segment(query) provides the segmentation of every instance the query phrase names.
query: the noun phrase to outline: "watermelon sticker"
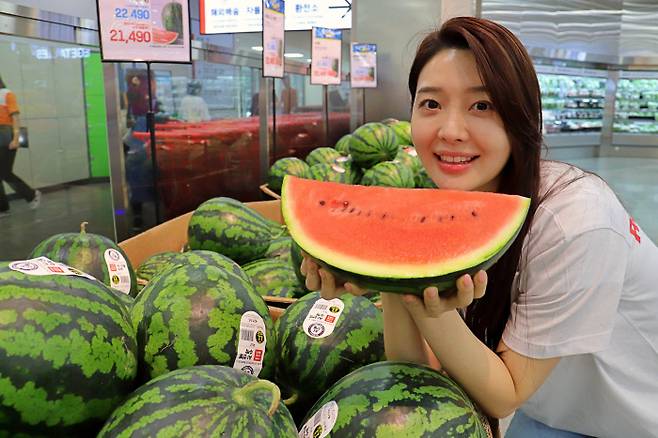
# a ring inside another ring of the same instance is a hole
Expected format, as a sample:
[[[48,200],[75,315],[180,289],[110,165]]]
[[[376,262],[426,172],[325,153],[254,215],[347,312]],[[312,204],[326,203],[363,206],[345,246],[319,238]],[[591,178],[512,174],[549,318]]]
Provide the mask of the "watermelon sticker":
[[[321,407],[319,411],[303,426],[298,434],[299,438],[324,438],[331,432],[336,422],[338,415],[338,404],[334,401],[330,401]]]
[[[131,281],[129,268],[125,259],[121,253],[114,249],[107,249],[104,253],[104,257],[111,283],[110,286],[115,289],[125,294],[129,294],[131,289]]]
[[[304,332],[311,338],[319,339],[327,337],[332,334],[340,316],[344,308],[344,302],[337,298],[331,300],[327,300],[320,298],[314,304],[307,315],[303,323]]]
[[[332,169],[338,173],[345,173],[346,171],[343,167],[336,165],[331,165]]]
[[[232,368],[240,370],[249,375],[258,376],[263,366],[263,361],[265,354],[266,340],[266,328],[262,317],[257,313],[253,311],[246,311],[241,318],[238,347],[236,358]]]
[[[407,147],[409,148],[404,148],[404,152],[408,154],[413,157],[417,157],[418,155],[416,149],[413,147]]]
[[[84,277],[92,280],[96,280],[96,278],[92,276],[67,265],[53,261],[46,257],[40,257],[38,258],[19,261],[15,261],[9,264],[9,268],[13,270],[27,275],[40,276],[54,275],[67,276],[75,276]]]

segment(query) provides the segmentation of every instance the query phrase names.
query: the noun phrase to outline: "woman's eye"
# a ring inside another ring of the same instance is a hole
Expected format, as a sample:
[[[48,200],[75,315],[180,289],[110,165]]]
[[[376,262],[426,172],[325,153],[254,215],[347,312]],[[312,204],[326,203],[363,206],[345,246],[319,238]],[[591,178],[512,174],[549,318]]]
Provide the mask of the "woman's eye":
[[[492,109],[492,105],[488,102],[482,101],[478,102],[477,102],[471,107],[474,109],[478,111],[486,111]]]
[[[421,102],[421,107],[424,107],[428,109],[436,109],[440,108],[440,106],[438,102],[432,99],[427,99]]]

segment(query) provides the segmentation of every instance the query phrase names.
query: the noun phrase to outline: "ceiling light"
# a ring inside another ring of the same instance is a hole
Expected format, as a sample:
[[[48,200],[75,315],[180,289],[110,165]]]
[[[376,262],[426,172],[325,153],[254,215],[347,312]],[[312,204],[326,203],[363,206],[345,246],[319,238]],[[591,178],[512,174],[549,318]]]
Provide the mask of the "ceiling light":
[[[289,58],[303,58],[304,56],[304,54],[300,53],[286,53],[285,52],[284,57]]]
[[[252,45],[251,50],[258,51],[263,51],[263,47],[261,46],[253,46]]]

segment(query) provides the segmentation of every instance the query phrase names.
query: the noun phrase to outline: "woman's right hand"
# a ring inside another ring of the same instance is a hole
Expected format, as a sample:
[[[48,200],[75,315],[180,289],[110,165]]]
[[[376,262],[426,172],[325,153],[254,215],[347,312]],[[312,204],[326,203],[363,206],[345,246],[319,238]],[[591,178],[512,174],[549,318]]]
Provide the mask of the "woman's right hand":
[[[303,253],[303,259],[300,270],[302,274],[306,277],[305,284],[308,289],[314,291],[320,290],[322,298],[327,299],[331,299],[339,297],[344,294],[348,293],[359,296],[365,294],[366,291],[351,283],[337,284],[336,278],[328,271],[319,267],[315,261],[307,255]]]

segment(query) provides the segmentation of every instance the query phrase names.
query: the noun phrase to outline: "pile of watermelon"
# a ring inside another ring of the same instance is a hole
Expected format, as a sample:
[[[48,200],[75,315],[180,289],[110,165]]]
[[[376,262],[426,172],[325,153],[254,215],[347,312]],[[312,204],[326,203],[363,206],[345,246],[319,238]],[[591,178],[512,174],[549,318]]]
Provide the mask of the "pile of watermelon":
[[[436,187],[424,169],[412,143],[410,122],[393,119],[387,119],[381,122],[372,122],[362,125],[353,132],[342,137],[333,147],[319,147],[310,152],[304,160],[294,157],[286,157],[278,160],[269,168],[268,181],[268,188],[280,194],[283,178],[288,175],[317,180],[351,184],[407,188],[432,188]]]

